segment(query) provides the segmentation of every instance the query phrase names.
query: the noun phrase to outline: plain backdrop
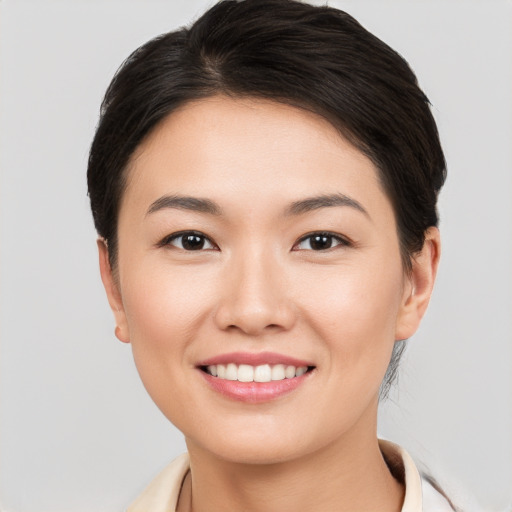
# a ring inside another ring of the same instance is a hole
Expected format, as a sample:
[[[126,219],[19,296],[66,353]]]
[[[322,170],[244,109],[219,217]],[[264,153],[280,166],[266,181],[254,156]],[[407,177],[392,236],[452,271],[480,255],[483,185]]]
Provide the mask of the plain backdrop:
[[[86,194],[86,161],[103,93],[117,67],[133,49],[155,35],[179,27],[198,15],[210,2],[203,0],[160,1],[154,0],[6,0],[0,1],[1,210],[0,479],[0,511],[9,512],[121,512],[161,468],[185,448],[181,435],[164,418],[145,393],[132,362],[130,347],[117,342],[113,334],[114,326],[99,278],[94,232]],[[449,177],[440,201],[443,254],[437,286],[426,318],[418,334],[410,340],[397,387],[380,412],[380,434],[402,444],[439,479],[453,498],[469,510],[512,511],[512,6],[509,1],[489,0],[370,1],[349,0],[329,3],[345,9],[409,60],[433,105],[447,157]]]

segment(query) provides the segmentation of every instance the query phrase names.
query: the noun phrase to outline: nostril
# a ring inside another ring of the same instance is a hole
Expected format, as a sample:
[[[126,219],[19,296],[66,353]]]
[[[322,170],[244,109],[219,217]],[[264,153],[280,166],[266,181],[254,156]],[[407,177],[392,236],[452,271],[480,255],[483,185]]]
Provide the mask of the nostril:
[[[294,325],[296,318],[294,310],[288,302],[285,304],[280,304],[270,300],[264,301],[260,294],[247,291],[244,296],[233,295],[220,298],[218,305],[214,313],[214,320],[218,327],[225,331],[229,331],[233,332],[240,331],[252,336],[258,335],[268,332],[277,332],[283,330],[288,330]]]

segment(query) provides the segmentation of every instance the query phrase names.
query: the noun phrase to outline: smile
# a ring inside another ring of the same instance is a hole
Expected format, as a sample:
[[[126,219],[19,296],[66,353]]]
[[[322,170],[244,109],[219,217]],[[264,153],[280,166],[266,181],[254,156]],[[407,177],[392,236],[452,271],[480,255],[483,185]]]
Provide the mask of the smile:
[[[297,359],[289,356],[268,352],[256,353],[239,352],[220,355],[201,362],[196,366],[209,388],[227,399],[254,404],[269,402],[284,396],[302,386],[313,377],[316,368],[310,361]]]
[[[211,365],[202,368],[205,372],[214,377],[231,381],[267,383],[273,381],[281,381],[287,379],[291,379],[295,377],[299,377],[306,373],[311,367],[280,364],[271,365],[265,364],[254,366],[247,364],[242,364],[228,363],[227,365],[223,364]]]

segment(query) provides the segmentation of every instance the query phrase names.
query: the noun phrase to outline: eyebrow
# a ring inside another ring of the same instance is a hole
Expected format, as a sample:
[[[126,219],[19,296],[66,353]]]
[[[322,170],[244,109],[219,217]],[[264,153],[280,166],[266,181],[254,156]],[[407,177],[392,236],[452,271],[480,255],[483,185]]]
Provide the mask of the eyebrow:
[[[314,196],[293,202],[285,211],[285,216],[295,216],[299,215],[323,208],[334,207],[350,207],[359,211],[370,218],[369,214],[359,202],[352,198],[340,193],[335,194]],[[164,209],[180,209],[218,216],[222,215],[222,210],[218,204],[209,199],[188,196],[172,195],[165,195],[153,202],[148,209],[147,215],[151,214]]]
[[[223,212],[218,204],[208,199],[187,196],[171,195],[165,195],[153,202],[148,209],[147,214],[151,214],[164,209],[179,209],[193,211],[218,216]]]
[[[346,206],[353,208],[359,211],[369,218],[370,217],[366,209],[356,200],[350,197],[340,193],[335,194],[325,195],[320,195],[293,202],[286,210],[286,215],[299,215],[322,208]]]

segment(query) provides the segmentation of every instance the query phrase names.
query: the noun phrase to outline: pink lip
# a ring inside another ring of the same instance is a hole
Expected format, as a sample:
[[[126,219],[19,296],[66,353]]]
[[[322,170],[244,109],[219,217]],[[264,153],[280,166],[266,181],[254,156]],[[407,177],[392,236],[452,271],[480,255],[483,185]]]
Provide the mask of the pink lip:
[[[311,372],[308,372],[299,377],[262,383],[252,382],[247,383],[222,379],[213,376],[199,369],[201,374],[210,387],[215,391],[230,399],[253,404],[268,402],[284,396],[294,390],[305,382],[311,376]]]
[[[241,352],[234,352],[213,357],[199,363],[197,367],[213,365],[234,363],[238,365],[243,364],[254,366],[265,364],[274,365],[280,364],[298,367],[305,366],[315,366],[310,362],[301,360],[281,354],[270,352],[253,353]]]

